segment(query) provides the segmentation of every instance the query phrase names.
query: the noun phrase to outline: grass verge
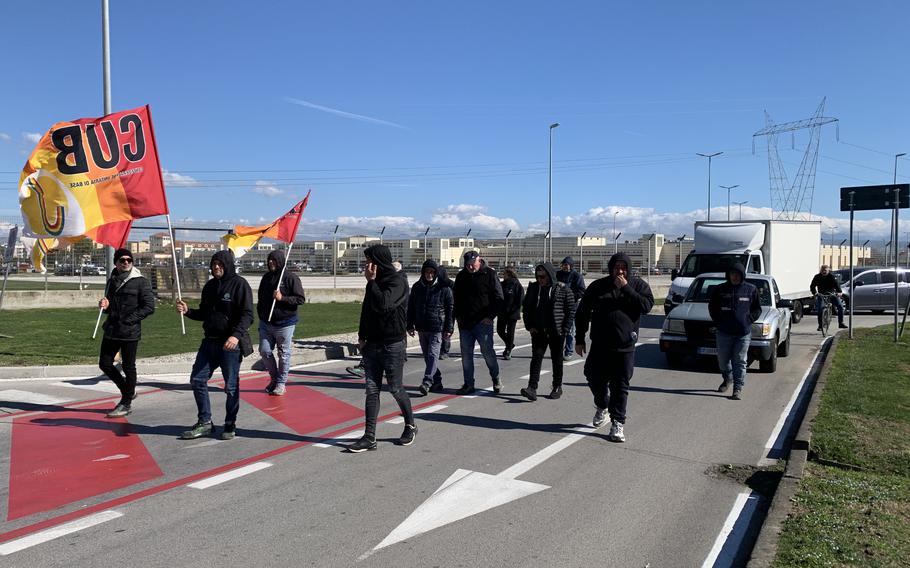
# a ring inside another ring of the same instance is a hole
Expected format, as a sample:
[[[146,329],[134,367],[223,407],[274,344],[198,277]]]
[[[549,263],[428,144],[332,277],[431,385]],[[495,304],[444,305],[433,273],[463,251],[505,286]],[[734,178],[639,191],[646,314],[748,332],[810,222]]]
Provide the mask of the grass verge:
[[[910,350],[906,341],[894,345],[890,325],[878,328],[856,330],[854,341],[840,340],[829,371],[818,415],[813,426],[809,463],[794,500],[794,510],[784,526],[774,566],[906,566],[910,553]]]
[[[68,308],[7,311],[0,313],[0,334],[10,337],[0,337],[0,366],[17,366],[54,364],[92,364],[97,362],[101,332],[99,328],[99,339],[92,340],[91,336],[98,314],[98,309]],[[139,348],[139,357],[148,357],[196,351],[202,336],[201,323],[186,319],[186,336],[181,335],[179,319],[171,302],[160,302],[155,313],[143,322],[142,339]],[[328,303],[324,304],[305,304],[299,308],[300,320],[295,330],[295,339],[332,335],[356,331],[359,321],[360,303]],[[250,329],[255,349],[258,342],[258,317]]]
[[[7,291],[31,291],[36,290],[45,291],[45,284],[43,280],[8,280],[6,288]],[[57,282],[49,280],[47,284],[47,290],[52,291],[69,290],[76,291],[80,289],[78,282]],[[82,289],[103,290],[106,285],[95,283],[86,283],[82,283]]]

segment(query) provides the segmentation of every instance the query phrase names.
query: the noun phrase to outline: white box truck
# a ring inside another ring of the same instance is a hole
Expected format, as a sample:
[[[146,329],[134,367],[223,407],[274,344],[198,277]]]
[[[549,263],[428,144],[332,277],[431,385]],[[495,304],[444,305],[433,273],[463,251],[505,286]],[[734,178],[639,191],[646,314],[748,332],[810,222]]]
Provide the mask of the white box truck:
[[[809,288],[810,282],[819,269],[821,240],[821,221],[756,220],[752,221],[699,221],[695,223],[694,247],[683,262],[681,267],[671,272],[671,284],[664,306],[665,313],[669,313],[674,307],[680,304],[694,278],[705,272],[724,272],[737,261],[741,262],[749,273],[767,274],[774,277],[780,289],[781,298],[793,301],[792,319],[794,323],[799,322],[804,312],[812,306],[813,301]]]

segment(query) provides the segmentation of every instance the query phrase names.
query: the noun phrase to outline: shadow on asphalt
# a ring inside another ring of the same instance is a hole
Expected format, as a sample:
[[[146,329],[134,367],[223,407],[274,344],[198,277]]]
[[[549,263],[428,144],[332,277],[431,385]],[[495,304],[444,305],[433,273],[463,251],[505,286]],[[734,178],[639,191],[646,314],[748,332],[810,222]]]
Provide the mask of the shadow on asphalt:
[[[538,424],[472,415],[460,415],[437,412],[430,414],[419,414],[415,415],[422,421],[447,423],[457,425],[496,430],[523,430],[535,432],[562,433],[581,433],[596,438],[607,440],[607,433],[598,431],[592,432],[578,432],[577,428],[590,427],[589,425],[579,423],[569,424],[556,423],[546,424]]]

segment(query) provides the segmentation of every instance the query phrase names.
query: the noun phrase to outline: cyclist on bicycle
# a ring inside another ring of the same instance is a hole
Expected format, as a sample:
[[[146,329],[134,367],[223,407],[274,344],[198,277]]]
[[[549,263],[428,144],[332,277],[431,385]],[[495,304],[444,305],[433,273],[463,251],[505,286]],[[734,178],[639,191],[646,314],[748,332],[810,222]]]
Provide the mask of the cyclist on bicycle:
[[[828,265],[822,265],[819,273],[814,276],[810,285],[810,292],[816,296],[815,308],[818,316],[818,331],[822,331],[823,306],[824,300],[821,295],[828,295],[831,304],[836,308],[838,318],[839,328],[843,329],[848,327],[844,324],[844,306],[841,298],[842,290],[837,280],[830,271]]]

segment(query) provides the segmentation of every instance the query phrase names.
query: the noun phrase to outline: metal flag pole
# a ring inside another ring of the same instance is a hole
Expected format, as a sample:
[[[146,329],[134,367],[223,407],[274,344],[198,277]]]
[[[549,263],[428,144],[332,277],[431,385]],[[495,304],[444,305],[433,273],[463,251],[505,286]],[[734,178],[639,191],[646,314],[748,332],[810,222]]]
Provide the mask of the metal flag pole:
[[[276,290],[279,290],[286,269],[288,264],[288,259],[290,256],[290,252],[294,244],[293,241],[289,244],[285,258],[285,261],[282,267],[276,288]],[[277,301],[273,296],[273,300],[272,304],[267,321],[271,322],[271,321]]]
[[[854,212],[855,202],[854,204],[855,191],[850,191],[850,221],[849,238],[850,272],[849,281],[853,287],[854,269],[853,245],[854,227]],[[848,336],[850,340],[854,339],[853,327],[854,307],[855,294],[851,288],[851,294],[852,298],[849,304],[849,309]]]
[[[174,274],[174,279],[177,291],[177,299],[182,301],[182,296],[179,279],[179,272],[177,266],[177,262],[175,244],[175,236],[173,232],[170,215],[169,213],[165,215],[168,228],[168,233],[170,238],[172,258]],[[180,316],[181,330],[183,335],[186,335],[184,315],[181,312]]]

